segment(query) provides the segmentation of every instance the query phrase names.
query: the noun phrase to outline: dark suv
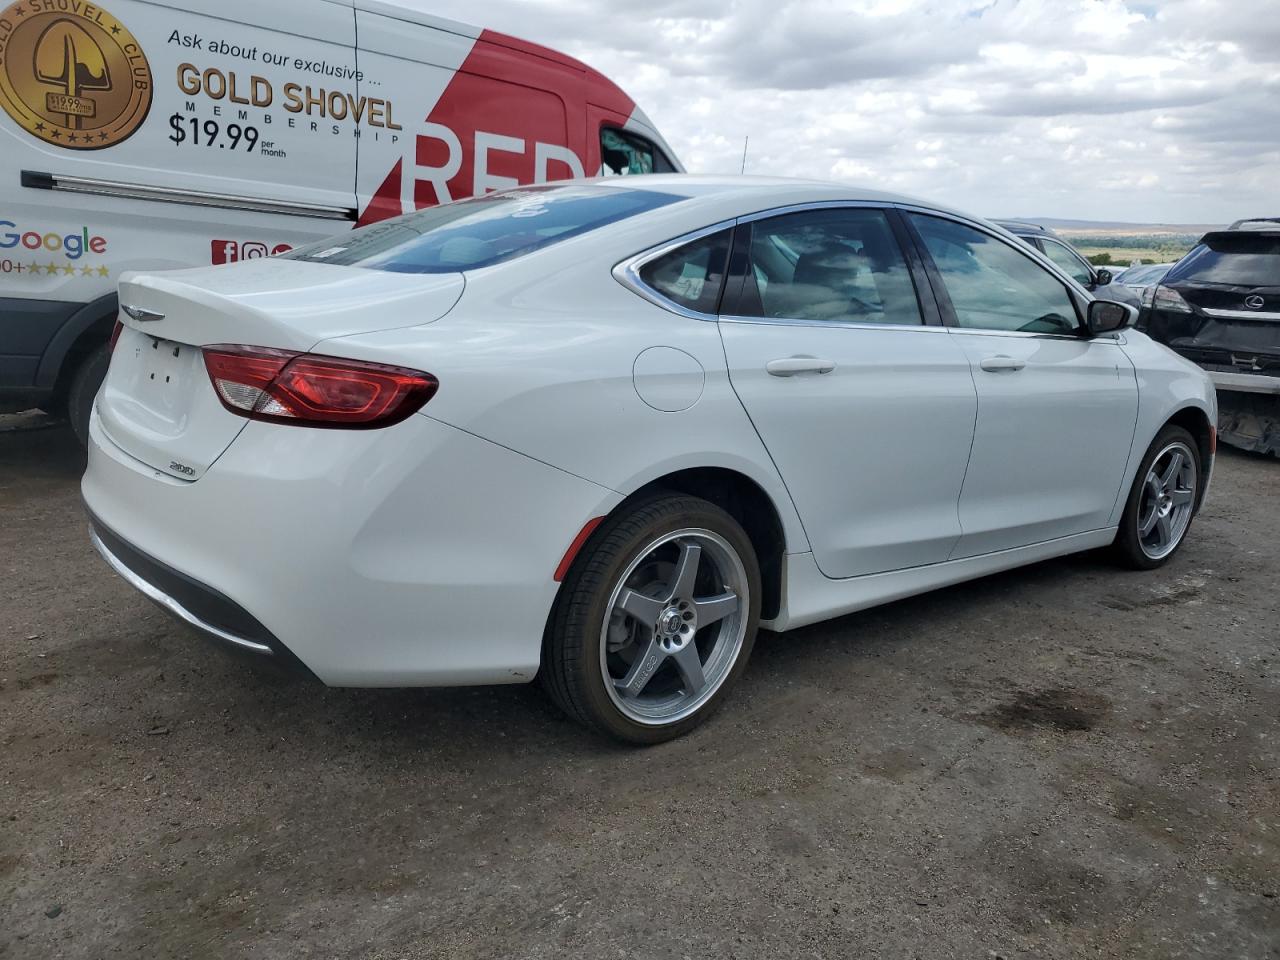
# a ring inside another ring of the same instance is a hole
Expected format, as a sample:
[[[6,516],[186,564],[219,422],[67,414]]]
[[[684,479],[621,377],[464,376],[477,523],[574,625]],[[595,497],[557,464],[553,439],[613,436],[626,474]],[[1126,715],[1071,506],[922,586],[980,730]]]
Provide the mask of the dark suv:
[[[1208,370],[1219,391],[1220,438],[1238,447],[1280,456],[1280,218],[1237,221],[1226,230],[1207,233],[1189,253],[1170,269],[1158,286],[1147,289],[1138,326],[1159,341]]]
[[[1100,299],[1110,300],[1128,304],[1136,308],[1140,307],[1140,299],[1133,290],[1118,283],[1113,283],[1113,273],[1109,270],[1094,266],[1063,238],[1050,229],[1036,224],[1022,221],[1004,221],[992,221],[1021,239],[1030,246],[1044,254],[1052,262]]]

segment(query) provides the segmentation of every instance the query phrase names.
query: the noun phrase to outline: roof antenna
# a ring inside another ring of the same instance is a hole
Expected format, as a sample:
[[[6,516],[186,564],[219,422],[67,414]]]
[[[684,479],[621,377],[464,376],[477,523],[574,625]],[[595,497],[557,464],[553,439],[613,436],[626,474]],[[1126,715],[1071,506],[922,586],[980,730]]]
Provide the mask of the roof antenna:
[[[745,169],[749,136],[744,136],[744,146],[740,174],[745,174]]]

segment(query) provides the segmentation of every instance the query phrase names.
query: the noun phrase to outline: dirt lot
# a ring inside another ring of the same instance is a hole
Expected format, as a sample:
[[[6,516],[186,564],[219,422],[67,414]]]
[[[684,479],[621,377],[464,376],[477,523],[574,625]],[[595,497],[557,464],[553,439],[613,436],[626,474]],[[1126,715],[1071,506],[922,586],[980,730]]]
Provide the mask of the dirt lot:
[[[1280,957],[1280,463],[1228,452],[1221,457],[1211,501],[1177,560],[1156,574],[1118,572],[1094,555],[1047,563],[787,635],[762,637],[742,688],[714,721],[683,741],[642,752],[611,747],[559,717],[534,687],[432,692],[331,690],[264,679],[185,632],[109,572],[88,544],[78,499],[79,453],[63,428],[0,436],[0,957],[386,958],[823,957],[831,958]]]

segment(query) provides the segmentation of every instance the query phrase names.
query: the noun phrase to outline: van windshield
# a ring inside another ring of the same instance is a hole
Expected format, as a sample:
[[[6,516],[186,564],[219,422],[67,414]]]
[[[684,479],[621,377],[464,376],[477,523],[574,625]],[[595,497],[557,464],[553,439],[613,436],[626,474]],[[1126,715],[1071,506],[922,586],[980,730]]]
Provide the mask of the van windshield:
[[[428,208],[289,251],[284,258],[405,273],[446,273],[482,268],[519,257],[557,242],[683,199],[679,196],[655,191],[592,185],[549,185],[525,187]]]

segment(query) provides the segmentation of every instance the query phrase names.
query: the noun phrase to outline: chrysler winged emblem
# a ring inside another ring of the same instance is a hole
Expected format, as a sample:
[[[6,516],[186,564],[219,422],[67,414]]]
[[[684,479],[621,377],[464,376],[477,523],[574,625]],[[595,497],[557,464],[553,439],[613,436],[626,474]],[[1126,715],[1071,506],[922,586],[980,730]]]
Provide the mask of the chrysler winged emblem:
[[[141,322],[157,321],[165,318],[164,314],[128,304],[121,304],[121,309],[129,316],[136,321]]]

